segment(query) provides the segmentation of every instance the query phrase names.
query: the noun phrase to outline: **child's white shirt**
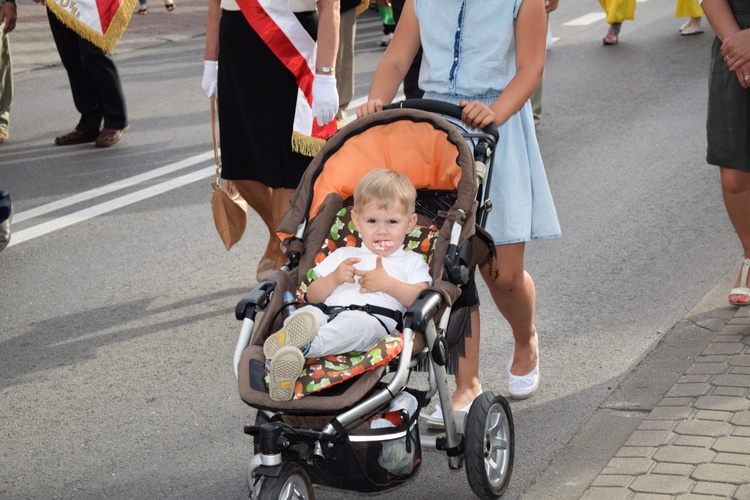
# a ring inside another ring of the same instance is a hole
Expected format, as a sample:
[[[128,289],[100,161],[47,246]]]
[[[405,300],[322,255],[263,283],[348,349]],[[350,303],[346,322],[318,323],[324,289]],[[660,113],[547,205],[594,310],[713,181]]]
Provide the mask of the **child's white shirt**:
[[[389,276],[407,284],[432,283],[429,268],[423,256],[417,253],[400,248],[392,254],[382,258],[383,267]],[[324,302],[330,306],[342,306],[371,304],[403,312],[406,308],[393,297],[383,292],[377,292],[361,293],[358,279],[355,275],[355,282],[339,285]],[[316,275],[322,277],[326,276],[334,271],[341,263],[347,259],[355,257],[361,260],[353,266],[359,270],[364,271],[373,270],[376,266],[377,255],[362,245],[361,247],[344,247],[336,250],[313,269]]]

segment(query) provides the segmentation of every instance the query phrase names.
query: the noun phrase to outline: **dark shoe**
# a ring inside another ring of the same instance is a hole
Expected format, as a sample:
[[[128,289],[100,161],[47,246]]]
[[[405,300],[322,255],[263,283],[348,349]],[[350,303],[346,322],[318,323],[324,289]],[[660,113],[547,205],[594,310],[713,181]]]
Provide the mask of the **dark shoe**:
[[[137,12],[137,14],[142,15],[147,15],[148,13],[148,8],[146,7],[142,7],[144,8],[140,8]]]
[[[95,140],[95,145],[100,148],[109,147],[119,142],[128,127],[121,129],[114,129],[104,128],[99,135]]]
[[[11,235],[11,226],[13,213],[12,210],[12,204],[11,207],[11,211],[8,217],[4,222],[0,222],[0,251],[4,250],[10,241]]]
[[[56,137],[54,142],[58,145],[72,145],[85,143],[92,142],[96,141],[97,135],[93,135],[76,129],[71,132],[61,136]]]
[[[166,10],[170,12],[174,11],[175,5],[174,3],[165,3],[165,6]]]

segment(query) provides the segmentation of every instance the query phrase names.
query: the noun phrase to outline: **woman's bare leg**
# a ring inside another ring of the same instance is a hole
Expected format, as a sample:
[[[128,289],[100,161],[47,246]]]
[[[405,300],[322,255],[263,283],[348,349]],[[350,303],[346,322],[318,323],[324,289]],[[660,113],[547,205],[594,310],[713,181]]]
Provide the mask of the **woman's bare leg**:
[[[280,241],[276,235],[275,232],[281,220],[289,205],[289,202],[294,190],[285,188],[277,188],[272,190],[271,198],[273,223],[272,228],[270,245],[274,246],[274,253],[267,255],[275,259],[274,269],[277,269],[286,263],[286,258],[280,249]]]
[[[535,287],[532,279],[524,270],[523,263],[525,243],[496,246],[500,272],[497,277],[491,277],[488,265],[483,266],[480,271],[490,290],[494,302],[510,325],[513,332],[515,344],[514,357],[510,372],[516,375],[527,375],[535,368],[538,356],[533,338],[535,330],[534,322],[535,302]],[[479,394],[478,364],[479,366],[480,322],[479,312],[476,308],[471,314],[472,336],[465,339],[466,357],[461,358],[456,375],[456,390],[452,396],[453,408],[459,409],[464,407]]]
[[[524,269],[524,255],[525,243],[519,243],[506,245],[496,246],[499,271],[498,276],[492,276],[488,265],[481,266],[480,271],[487,284],[494,302],[512,329],[515,344],[514,351],[514,356],[510,370],[512,374],[522,376],[526,375],[533,371],[537,363],[538,356],[537,347],[534,341],[535,288],[533,280]]]
[[[745,258],[750,258],[750,174],[742,171],[720,167],[722,190],[723,198],[728,215],[743,248],[743,254]],[[734,287],[741,286],[748,286],[748,283],[740,284],[740,275],[734,283]],[[746,299],[740,301],[743,303]]]
[[[478,308],[474,308],[471,312],[471,337],[465,337],[465,349],[466,357],[461,357],[455,377],[456,389],[452,396],[453,409],[461,409],[467,406],[480,392],[478,373],[480,337],[480,318]]]
[[[257,181],[251,181],[243,180],[241,181],[233,181],[240,195],[247,201],[249,205],[260,217],[266,226],[269,232],[269,238],[266,249],[263,254],[263,258],[270,258],[276,261],[283,259],[283,255],[279,247],[279,241],[275,234],[275,230],[278,222],[274,220],[274,214],[272,200],[272,194],[273,190],[267,186]]]

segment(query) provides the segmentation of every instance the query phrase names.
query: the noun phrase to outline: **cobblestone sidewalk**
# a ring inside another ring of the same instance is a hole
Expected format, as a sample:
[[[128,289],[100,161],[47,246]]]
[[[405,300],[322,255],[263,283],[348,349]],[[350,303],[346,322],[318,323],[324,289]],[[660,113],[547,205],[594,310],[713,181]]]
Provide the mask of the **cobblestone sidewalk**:
[[[693,499],[726,498],[750,500],[750,320],[747,307],[737,312],[641,424],[593,482],[582,498],[589,500]]]

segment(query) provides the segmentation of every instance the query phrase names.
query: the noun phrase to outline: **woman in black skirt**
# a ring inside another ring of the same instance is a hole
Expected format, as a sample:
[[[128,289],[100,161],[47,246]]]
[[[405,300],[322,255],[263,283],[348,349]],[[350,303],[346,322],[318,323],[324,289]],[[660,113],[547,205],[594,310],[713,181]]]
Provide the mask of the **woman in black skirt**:
[[[292,133],[299,87],[294,75],[282,62],[249,23],[235,0],[210,0],[207,24],[203,87],[209,97],[217,93],[220,97],[219,118],[223,178],[234,182],[240,194],[259,215],[269,230],[269,240],[257,270],[258,280],[285,263],[275,230],[311,157],[292,151]],[[334,69],[338,46],[339,0],[314,0],[272,0],[287,4],[303,28],[318,43],[313,88],[313,113],[320,123],[330,123],[338,107]],[[265,3],[252,0],[254,8]]]
[[[702,5],[705,15],[717,36],[713,43],[711,67],[709,79],[709,100],[707,126],[708,151],[707,162],[720,167],[723,198],[728,214],[744,250],[742,268],[728,299],[731,305],[741,306],[750,304],[750,288],[747,283],[750,272],[750,0],[704,0]]]

